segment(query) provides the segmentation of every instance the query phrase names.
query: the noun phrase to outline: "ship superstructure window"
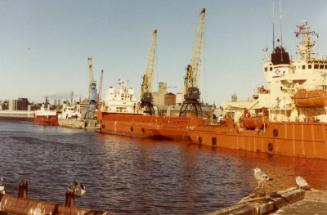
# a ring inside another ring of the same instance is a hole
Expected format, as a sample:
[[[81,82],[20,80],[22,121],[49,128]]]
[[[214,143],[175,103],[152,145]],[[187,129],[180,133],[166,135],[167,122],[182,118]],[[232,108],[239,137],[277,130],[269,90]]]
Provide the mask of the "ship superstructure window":
[[[319,67],[319,65],[318,64],[314,64],[314,69],[318,69]]]
[[[304,65],[302,65],[302,69],[306,69],[306,66]]]
[[[324,69],[324,65],[322,63],[320,66],[320,69]]]
[[[274,70],[272,69],[274,68],[270,67],[270,71]]]
[[[264,68],[267,73],[268,68],[267,70],[267,67]]]
[[[310,63],[308,66],[308,69],[312,69],[312,65]]]
[[[325,69],[327,69],[327,63],[325,66]]]

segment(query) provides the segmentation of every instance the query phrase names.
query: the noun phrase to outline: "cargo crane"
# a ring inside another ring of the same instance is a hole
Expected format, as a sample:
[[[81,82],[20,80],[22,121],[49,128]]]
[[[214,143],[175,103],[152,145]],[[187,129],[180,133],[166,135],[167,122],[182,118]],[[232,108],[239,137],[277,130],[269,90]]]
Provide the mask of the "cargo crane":
[[[100,74],[99,87],[97,99],[97,104],[99,105],[101,101],[102,89],[103,80],[103,76],[104,70],[102,69]]]
[[[199,22],[197,28],[191,59],[189,64],[186,69],[186,75],[184,81],[184,100],[181,107],[180,112],[180,116],[186,116],[187,113],[193,113],[197,116],[202,115],[202,110],[200,102],[199,78],[199,76],[201,74],[203,59],[204,50],[205,20],[205,7],[201,11],[199,18]]]
[[[94,80],[93,69],[93,60],[90,56],[88,59],[88,64],[89,70],[88,74],[89,78],[88,80],[89,80],[88,98],[88,102],[86,111],[83,117],[84,119],[89,120],[93,120],[95,116],[96,102],[97,98],[96,81]]]
[[[141,108],[143,108],[144,112],[150,115],[152,115],[155,113],[153,105],[153,98],[152,91],[153,91],[152,87],[153,83],[154,73],[156,62],[156,58],[157,38],[157,29],[155,29],[152,34],[151,45],[149,51],[147,63],[144,76],[143,77],[143,81],[141,87]]]

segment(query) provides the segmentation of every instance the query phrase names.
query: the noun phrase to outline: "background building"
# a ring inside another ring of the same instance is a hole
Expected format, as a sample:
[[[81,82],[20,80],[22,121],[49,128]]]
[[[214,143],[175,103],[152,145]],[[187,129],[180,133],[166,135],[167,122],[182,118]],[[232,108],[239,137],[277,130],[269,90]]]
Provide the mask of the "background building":
[[[167,92],[167,83],[163,82],[159,82],[158,89],[158,91],[157,92],[153,92],[153,104],[158,107],[164,106],[165,96],[165,95]]]
[[[16,110],[28,110],[30,109],[29,102],[27,98],[18,98],[15,103],[16,103]]]
[[[166,106],[175,105],[176,103],[176,95],[173,93],[169,93],[171,92],[167,93],[164,95],[164,105]]]

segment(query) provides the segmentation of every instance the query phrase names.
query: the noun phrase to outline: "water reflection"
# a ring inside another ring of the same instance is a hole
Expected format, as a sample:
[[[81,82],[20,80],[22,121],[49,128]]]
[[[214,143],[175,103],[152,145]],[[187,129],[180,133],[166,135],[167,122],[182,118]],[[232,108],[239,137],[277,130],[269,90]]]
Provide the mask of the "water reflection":
[[[122,214],[199,214],[230,205],[249,193],[256,185],[253,175],[252,168],[259,167],[275,179],[266,189],[276,190],[295,185],[294,180],[296,175],[301,175],[306,178],[313,187],[327,189],[327,162],[323,160],[298,159],[279,156],[269,156],[264,154],[222,149],[212,149],[208,147],[200,147],[186,143],[176,143],[168,141],[159,141],[136,139],[124,137],[96,134],[77,130],[53,127],[40,127],[30,123],[0,122],[0,173],[8,182],[7,192],[12,193],[17,192],[16,187],[18,180],[22,177],[27,177],[30,181],[30,193],[32,197],[45,199],[57,202],[63,202],[65,189],[72,180],[77,179],[86,184],[87,194],[77,201],[80,206],[112,211]]]

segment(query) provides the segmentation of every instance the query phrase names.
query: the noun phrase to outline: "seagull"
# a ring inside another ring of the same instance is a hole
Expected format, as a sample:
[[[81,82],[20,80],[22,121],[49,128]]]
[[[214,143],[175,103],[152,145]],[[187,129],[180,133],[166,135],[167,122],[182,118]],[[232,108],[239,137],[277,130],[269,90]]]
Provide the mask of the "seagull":
[[[300,189],[310,189],[310,187],[307,181],[302,177],[301,176],[297,176],[296,179],[296,183]]]
[[[5,194],[5,189],[4,180],[1,176],[0,178],[0,194]]]
[[[73,194],[74,196],[79,197],[80,197],[84,195],[86,191],[85,186],[81,183],[75,180],[67,189],[67,191]]]
[[[264,184],[267,181],[269,181],[273,179],[271,178],[266,174],[259,168],[255,168],[254,171],[254,176],[255,178],[258,182],[258,184],[257,188],[261,187],[262,189]]]

